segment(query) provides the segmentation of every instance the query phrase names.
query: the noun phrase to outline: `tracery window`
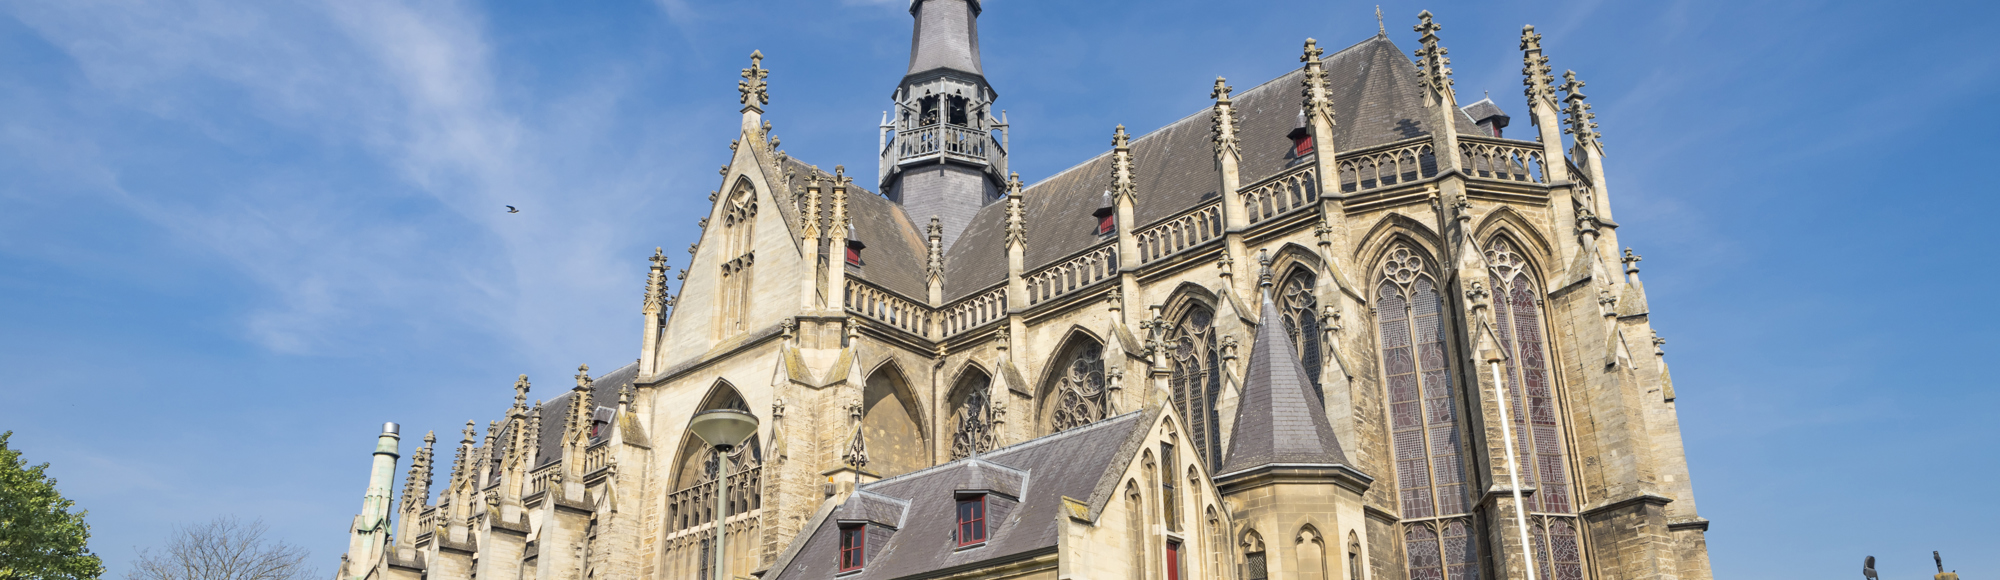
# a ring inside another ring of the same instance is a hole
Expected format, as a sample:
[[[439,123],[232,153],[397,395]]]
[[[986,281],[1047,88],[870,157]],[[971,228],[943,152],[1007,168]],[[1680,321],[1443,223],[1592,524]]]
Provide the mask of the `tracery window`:
[[[1094,342],[1083,341],[1071,348],[1059,369],[1055,387],[1055,407],[1050,420],[1052,431],[1057,432],[1099,421],[1108,416],[1111,404],[1102,355],[1102,347]]]
[[[1315,293],[1316,275],[1309,269],[1300,266],[1286,277],[1280,287],[1280,295],[1276,297],[1285,329],[1294,347],[1296,355],[1305,369],[1315,395],[1324,401],[1320,378],[1322,367],[1321,335],[1317,301]]]
[[[983,373],[968,372],[966,377],[962,379],[960,389],[963,399],[953,412],[952,420],[954,425],[950,454],[954,461],[976,453],[988,451],[995,447],[995,412],[990,403],[990,378]]]
[[[1445,343],[1444,301],[1421,256],[1408,246],[1398,246],[1385,258],[1380,275],[1376,313],[1382,368],[1389,397],[1391,434],[1400,505],[1405,523],[1405,547],[1412,580],[1477,579],[1477,543],[1470,540],[1471,511],[1464,458],[1465,443],[1450,377],[1449,357]]]
[[[1550,373],[1539,294],[1524,259],[1509,240],[1493,239],[1485,253],[1490,269],[1496,327],[1506,359],[1506,380],[1517,455],[1524,484],[1539,488],[1527,501],[1530,513],[1541,514],[1533,534],[1539,570],[1547,570],[1550,578],[1567,580],[1583,578],[1575,526],[1575,509],[1569,484],[1560,417]]]
[[[1216,332],[1213,326],[1214,311],[1204,305],[1197,304],[1189,307],[1177,324],[1170,328],[1167,339],[1171,349],[1169,353],[1172,374],[1170,379],[1175,405],[1188,424],[1188,437],[1199,456],[1211,470],[1218,468],[1221,460],[1220,416],[1215,407],[1221,388]]]
[[[734,332],[743,330],[747,313],[752,307],[749,296],[751,267],[754,263],[754,242],[753,227],[758,208],[754,189],[747,183],[740,183],[726,200],[723,214],[724,236],[724,249],[718,300],[721,331]]]

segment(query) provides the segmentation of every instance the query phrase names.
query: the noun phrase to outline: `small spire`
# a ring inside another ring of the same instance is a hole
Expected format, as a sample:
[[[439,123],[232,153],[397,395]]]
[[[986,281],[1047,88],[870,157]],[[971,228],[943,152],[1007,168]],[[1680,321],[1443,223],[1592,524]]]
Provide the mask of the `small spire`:
[[[642,314],[657,315],[663,311],[665,303],[665,273],[667,260],[664,256],[662,248],[656,247],[656,252],[649,260],[651,264],[649,271],[645,293],[642,303]]]
[[[1535,32],[1534,25],[1525,25],[1523,29],[1519,47],[1524,52],[1523,82],[1526,87],[1525,93],[1531,100],[1546,99],[1553,105],[1555,99],[1551,69],[1541,46],[1541,35]]]
[[[521,374],[514,385],[515,395],[513,409],[517,411],[525,410],[525,405],[527,394],[530,390],[530,384],[527,375]]]
[[[1424,88],[1430,91],[1430,96],[1437,98],[1442,102],[1454,102],[1451,98],[1451,87],[1454,82],[1451,78],[1450,60],[1447,56],[1448,50],[1440,45],[1440,40],[1436,33],[1443,28],[1433,21],[1433,16],[1427,9],[1419,13],[1420,23],[1412,29],[1419,33],[1422,46],[1415,54],[1422,75],[1421,82]]]
[[[1378,22],[1378,36],[1386,36],[1386,27],[1384,23],[1383,16],[1380,5],[1376,5],[1375,10],[1375,16]]]
[[[1324,119],[1328,125],[1334,124],[1334,114],[1330,96],[1330,84],[1324,67],[1323,50],[1317,47],[1315,39],[1308,38],[1305,42],[1301,61],[1305,63],[1305,69],[1302,80],[1302,100],[1300,114],[1300,126],[1309,126],[1308,115],[1315,121]]]
[[[927,262],[927,275],[933,278],[942,278],[944,271],[943,227],[939,216],[932,216],[926,229],[928,257]]]
[[[1587,84],[1578,80],[1573,70],[1567,70],[1563,77],[1565,81],[1561,89],[1567,94],[1564,98],[1566,122],[1565,133],[1573,135],[1578,146],[1586,144],[1601,147],[1600,139],[1601,135],[1596,131],[1598,125],[1594,121],[1595,114],[1590,112],[1591,105],[1585,102],[1586,96],[1580,91]]]
[[[767,104],[769,100],[766,81],[769,71],[761,67],[761,60],[764,58],[760,51],[753,51],[751,58],[752,66],[741,71],[740,75],[744,80],[738,82],[738,88],[740,95],[740,102],[748,109],[754,109],[761,112],[761,106]]]
[[[1018,173],[1012,173],[1009,177],[1006,212],[1006,238],[1008,244],[1018,244],[1024,249],[1026,236],[1025,211],[1023,196],[1023,184]]]
[[[1123,125],[1116,125],[1113,138],[1113,156],[1111,193],[1114,200],[1127,200],[1136,201],[1136,184],[1133,176],[1134,170],[1128,135]],[[1119,224],[1121,228],[1128,224]]]

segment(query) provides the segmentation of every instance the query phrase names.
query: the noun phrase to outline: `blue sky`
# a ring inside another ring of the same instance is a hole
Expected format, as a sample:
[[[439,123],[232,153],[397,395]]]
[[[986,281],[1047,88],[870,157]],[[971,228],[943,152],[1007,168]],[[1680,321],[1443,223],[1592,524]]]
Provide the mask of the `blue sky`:
[[[823,166],[873,167],[874,127],[906,62],[910,24],[903,0],[787,2],[469,2],[450,0],[0,0],[0,427],[90,513],[94,543],[115,576],[174,525],[226,514],[263,519],[330,571],[362,494],[375,426],[397,420],[414,439],[502,411],[517,373],[559,390],[580,362],[610,369],[637,357],[640,291],[652,247],[683,263],[737,123],[734,77],[754,48],[768,56],[775,132],[792,155]],[[1537,24],[1556,70],[1578,70],[1601,121],[1621,240],[1637,249],[1679,394],[1680,416],[1716,575],[1723,577],[1836,577],[1873,553],[1887,579],[1928,576],[1932,549],[1968,578],[2000,576],[1996,389],[1977,361],[1993,352],[1991,216],[2000,215],[1990,183],[2000,53],[1982,40],[2000,10],[1990,3],[1693,1],[1382,4],[1392,39],[1413,51],[1415,12],[1436,11],[1464,102],[1488,90],[1523,130],[1518,27]],[[981,21],[985,68],[1013,122],[1013,167],[1033,182],[1104,149],[1115,123],[1144,132],[1205,108],[1215,75],[1247,88],[1294,67],[1304,37],[1336,49],[1375,34],[1374,3],[1272,1],[1226,6],[1183,0],[1078,3],[990,0]]]

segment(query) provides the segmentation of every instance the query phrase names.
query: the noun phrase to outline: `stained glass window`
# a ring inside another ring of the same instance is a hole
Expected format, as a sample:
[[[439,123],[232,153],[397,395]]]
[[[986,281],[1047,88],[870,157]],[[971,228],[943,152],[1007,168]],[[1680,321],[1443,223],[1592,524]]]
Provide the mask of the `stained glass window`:
[[[1309,269],[1298,267],[1291,272],[1280,286],[1279,305],[1283,323],[1310,382],[1315,395],[1324,400],[1320,378],[1322,367],[1321,332],[1316,295],[1316,275]]]
[[[1055,392],[1056,407],[1051,415],[1052,431],[1061,431],[1103,420],[1108,414],[1111,402],[1107,387],[1101,346],[1093,342],[1084,342],[1071,348],[1059,370]]]
[[[1529,500],[1529,510],[1536,513],[1573,514],[1574,510],[1568,479],[1557,405],[1548,367],[1538,292],[1526,269],[1526,263],[1508,240],[1498,239],[1490,243],[1486,255],[1491,271],[1497,329],[1507,358],[1506,379],[1518,456],[1525,484],[1537,486],[1538,490]]]
[[[1464,457],[1463,431],[1459,420],[1445,340],[1444,301],[1421,256],[1406,246],[1392,249],[1382,268],[1376,311],[1382,367],[1389,398],[1390,429],[1399,500],[1406,526],[1406,551],[1412,579],[1477,579],[1477,543],[1468,531],[1471,506]]]
[[[1216,335],[1213,325],[1213,311],[1204,305],[1193,305],[1169,331],[1168,340],[1172,375],[1170,379],[1175,404],[1180,414],[1188,423],[1188,436],[1196,451],[1211,470],[1219,468],[1221,456],[1219,415],[1215,408],[1221,387]]]

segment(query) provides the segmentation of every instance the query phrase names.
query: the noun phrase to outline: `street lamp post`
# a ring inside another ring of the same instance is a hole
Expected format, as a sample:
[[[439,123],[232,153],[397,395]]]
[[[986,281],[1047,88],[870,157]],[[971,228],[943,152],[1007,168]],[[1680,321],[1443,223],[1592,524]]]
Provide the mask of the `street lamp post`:
[[[728,513],[726,489],[729,470],[729,453],[755,433],[759,425],[758,419],[749,412],[732,409],[715,409],[696,414],[689,427],[695,434],[714,449],[718,458],[718,468],[715,482],[716,504],[714,525],[715,529],[713,571],[713,580],[726,580],[724,549],[725,536],[724,527]]]

